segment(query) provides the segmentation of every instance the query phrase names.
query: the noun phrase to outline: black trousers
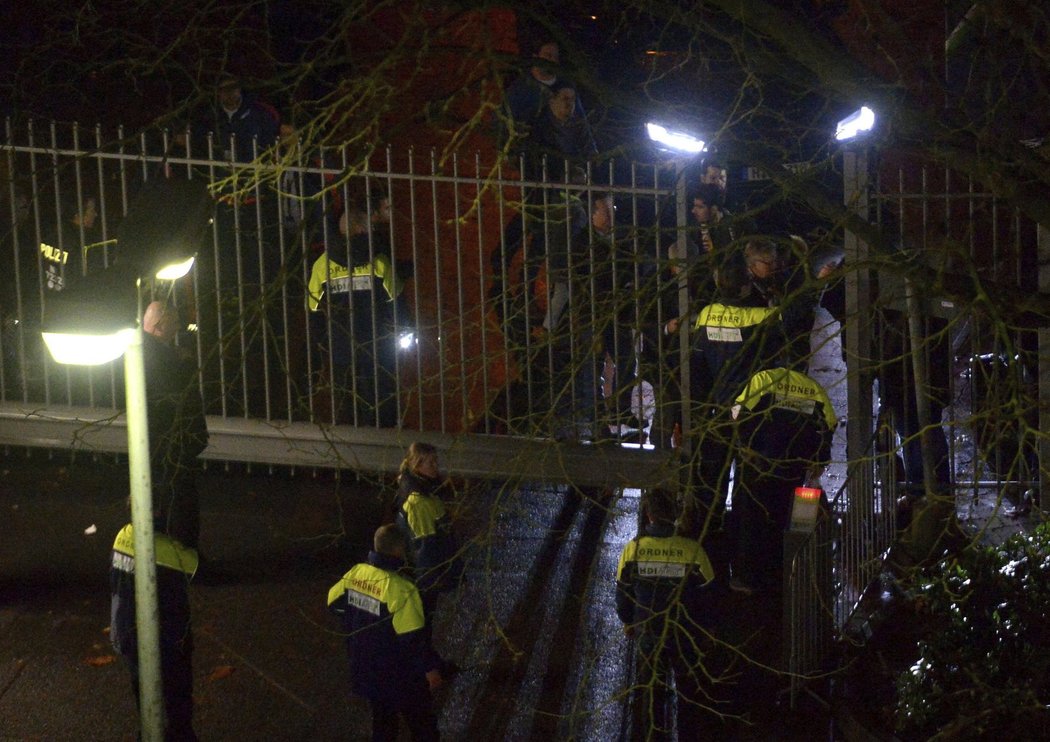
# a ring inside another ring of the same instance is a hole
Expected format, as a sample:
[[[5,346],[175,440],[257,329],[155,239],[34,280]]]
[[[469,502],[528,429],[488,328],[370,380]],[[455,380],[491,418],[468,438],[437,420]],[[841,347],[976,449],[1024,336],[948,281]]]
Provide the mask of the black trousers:
[[[161,672],[162,692],[165,714],[164,738],[166,742],[197,742],[197,737],[192,726],[193,707],[192,636],[188,636],[184,641],[173,644],[161,643]],[[140,704],[140,679],[137,653],[133,652],[124,656],[129,667],[136,706]]]
[[[661,645],[661,636],[643,635],[637,643],[636,683],[633,695],[632,740],[671,740],[676,728],[679,740],[724,738],[716,732],[722,728],[721,715],[732,711],[726,699],[727,689],[718,685],[724,672],[724,661],[703,636],[672,630],[662,637],[666,644]],[[697,646],[703,646],[705,654],[698,653]]]
[[[399,717],[404,718],[413,739],[419,742],[440,740],[436,717],[431,704],[429,693],[423,698],[408,698],[397,703],[378,700],[369,700],[372,714],[372,742],[397,742],[399,728]]]

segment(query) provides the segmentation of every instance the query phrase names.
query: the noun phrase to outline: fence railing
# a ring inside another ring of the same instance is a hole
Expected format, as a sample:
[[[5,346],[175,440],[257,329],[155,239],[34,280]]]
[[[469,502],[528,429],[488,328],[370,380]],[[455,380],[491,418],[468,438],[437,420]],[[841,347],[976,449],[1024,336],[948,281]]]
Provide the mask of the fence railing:
[[[252,163],[222,162],[212,141],[201,153],[164,135],[105,138],[100,130],[14,128],[9,122],[0,155],[0,205],[3,332],[0,336],[0,416],[12,433],[4,442],[89,440],[83,423],[116,418],[123,404],[120,365],[87,370],[53,364],[38,337],[47,296],[120,259],[116,231],[142,185],[155,177],[203,178],[214,188],[214,219],[191,278],[153,289],[180,309],[187,328],[177,343],[200,367],[199,382],[219,458],[296,465],[391,470],[407,440],[422,436],[456,437],[450,462],[460,471],[642,486],[679,481],[682,462],[669,446],[675,425],[691,430],[686,364],[678,365],[680,336],[662,333],[666,321],[688,310],[668,249],[685,241],[686,192],[670,169],[626,163],[588,168],[582,178],[553,183],[522,178],[522,168],[455,156],[385,150],[365,161],[342,149],[290,150]],[[849,464],[849,481],[833,504],[832,530],[798,553],[790,572],[799,580],[788,592],[796,673],[812,672],[830,625],[842,627],[878,570],[895,530],[899,454],[913,442],[896,431],[876,453],[871,363],[886,328],[870,319],[889,306],[870,291],[874,264],[855,235],[846,234],[846,258],[857,262],[846,278],[845,339],[850,435],[838,466]],[[966,480],[975,496],[984,486],[1026,485],[1039,471],[1025,415],[995,421],[987,416],[987,387],[1027,377],[1017,359],[1034,349],[1029,334],[996,331],[955,307],[950,358],[970,358],[968,375],[950,374],[948,428],[951,462],[968,461]],[[966,247],[971,263],[1030,290],[1033,264],[1026,231],[1018,217],[975,188],[923,176],[920,189],[903,180],[870,190],[861,164],[847,158],[847,200],[885,229],[896,223],[902,245],[943,238]],[[622,434],[646,425],[650,447],[563,445]],[[975,449],[1011,437],[1018,445],[997,460]]]
[[[138,188],[154,177],[204,178],[214,186],[215,208],[211,234],[200,246],[192,279],[154,289],[179,307],[191,331],[180,335],[179,344],[197,359],[207,411],[219,417],[402,428],[423,431],[538,434],[557,437],[590,437],[628,419],[652,417],[652,390],[671,387],[669,367],[653,361],[637,376],[634,357],[641,347],[656,361],[667,354],[663,334],[649,331],[671,317],[658,297],[674,285],[666,274],[666,246],[676,240],[672,184],[660,169],[629,165],[629,186],[605,187],[610,175],[591,171],[583,183],[528,182],[476,160],[438,162],[433,152],[422,165],[414,152],[387,152],[354,168],[343,150],[244,164],[197,158],[167,141],[151,142],[144,136],[107,145],[97,129],[89,148],[75,129],[61,135],[53,125],[43,137],[30,127],[17,145],[9,123],[4,156],[5,269],[15,289],[5,300],[4,365],[0,396],[5,401],[120,408],[119,367],[83,371],[54,365],[36,338],[47,295],[120,258],[114,235]],[[617,201],[608,237],[591,227],[590,215],[602,195],[612,190]],[[386,277],[344,275],[348,266],[385,261]]]

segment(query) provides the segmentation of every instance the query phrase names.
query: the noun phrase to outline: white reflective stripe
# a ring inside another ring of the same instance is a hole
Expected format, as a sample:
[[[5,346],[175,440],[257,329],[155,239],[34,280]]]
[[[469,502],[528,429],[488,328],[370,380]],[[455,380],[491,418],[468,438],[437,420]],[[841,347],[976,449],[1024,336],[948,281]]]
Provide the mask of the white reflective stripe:
[[[135,558],[132,556],[118,552],[113,552],[112,557],[112,567],[117,570],[128,573],[134,573],[134,568]]]
[[[347,293],[351,291],[357,291],[368,290],[372,288],[372,275],[355,275],[329,279],[329,285],[330,291],[334,294]]]
[[[742,331],[738,328],[730,328],[707,326],[706,331],[708,339],[715,342],[742,342]]]
[[[687,565],[681,563],[659,562],[637,562],[638,574],[643,577],[656,577],[681,578],[686,575]]]
[[[347,589],[347,595],[348,603],[354,607],[376,616],[380,615],[381,604],[379,600],[373,597],[351,589]]]
[[[775,404],[776,407],[788,408],[811,416],[816,411],[816,400],[795,398],[786,396],[781,394],[777,394]]]

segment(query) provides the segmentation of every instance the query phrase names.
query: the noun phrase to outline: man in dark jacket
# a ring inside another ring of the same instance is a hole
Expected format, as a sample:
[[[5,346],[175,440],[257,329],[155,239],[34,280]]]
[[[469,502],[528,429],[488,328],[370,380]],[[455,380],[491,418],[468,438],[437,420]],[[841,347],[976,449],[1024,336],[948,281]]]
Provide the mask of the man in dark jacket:
[[[210,133],[214,138],[214,143],[222,159],[241,163],[251,162],[258,155],[276,144],[281,119],[275,108],[264,102],[243,92],[241,81],[236,76],[225,74],[218,81],[214,105],[194,125],[194,135],[205,138]]]
[[[193,700],[192,691],[192,641],[188,584],[198,566],[198,553],[163,532],[163,523],[157,523],[154,540],[155,551],[160,642],[161,680],[165,714],[165,739],[174,742],[194,742],[197,738],[192,727]],[[113,546],[110,574],[111,602],[110,640],[116,653],[124,657],[130,670],[135,700],[139,703],[139,677],[134,584],[135,554],[132,525],[128,524],[118,533]]]
[[[745,258],[754,290],[764,298],[769,306],[779,308],[788,343],[785,361],[797,370],[805,372],[810,358],[810,337],[815,318],[815,310],[819,297],[813,283],[808,278],[805,258],[809,248],[801,237],[793,236],[788,241],[790,245],[778,244],[767,238],[756,238],[749,240],[744,249]]]
[[[675,531],[675,501],[673,493],[665,490],[652,490],[643,497],[640,507],[645,526],[643,531],[626,545],[619,559],[616,587],[616,610],[628,636],[636,640],[638,674],[636,686],[641,689],[636,720],[642,724],[639,738],[654,739],[670,738],[670,719],[666,713],[670,693],[677,692],[679,739],[694,739],[704,720],[704,705],[711,706],[710,693],[703,688],[712,669],[704,659],[711,646],[705,629],[711,625],[715,574],[706,552],[697,540],[678,535]],[[675,690],[671,691],[670,681],[673,673]]]
[[[374,550],[369,553],[367,562],[355,565],[328,591],[328,608],[340,616],[347,639],[352,692],[367,699],[371,705],[374,742],[392,741],[398,738],[398,716],[404,718],[415,740],[437,740],[439,736],[436,717],[431,704],[431,693],[443,683],[439,658],[430,646],[422,600],[414,582],[398,573],[405,567],[405,541],[395,525],[383,525],[374,535]]]
[[[155,301],[148,305],[143,317],[144,343],[143,349],[147,390],[148,421],[151,453],[151,471],[158,504],[164,517],[164,530],[187,546],[196,549],[199,544],[199,498],[195,479],[202,468],[198,458],[208,445],[208,434],[196,367],[189,356],[174,345],[178,327],[178,312],[163,302]]]

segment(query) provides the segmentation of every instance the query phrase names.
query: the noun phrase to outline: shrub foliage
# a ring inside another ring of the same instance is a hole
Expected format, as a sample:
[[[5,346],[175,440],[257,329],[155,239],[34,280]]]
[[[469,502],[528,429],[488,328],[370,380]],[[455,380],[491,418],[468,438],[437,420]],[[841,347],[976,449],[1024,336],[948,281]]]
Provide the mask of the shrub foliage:
[[[1032,532],[1016,534],[999,546],[974,548],[938,564],[933,570],[917,578],[914,587],[919,615],[925,624],[917,662],[898,677],[896,717],[898,731],[924,739],[1045,739],[1050,722],[1050,524],[1043,524]]]

